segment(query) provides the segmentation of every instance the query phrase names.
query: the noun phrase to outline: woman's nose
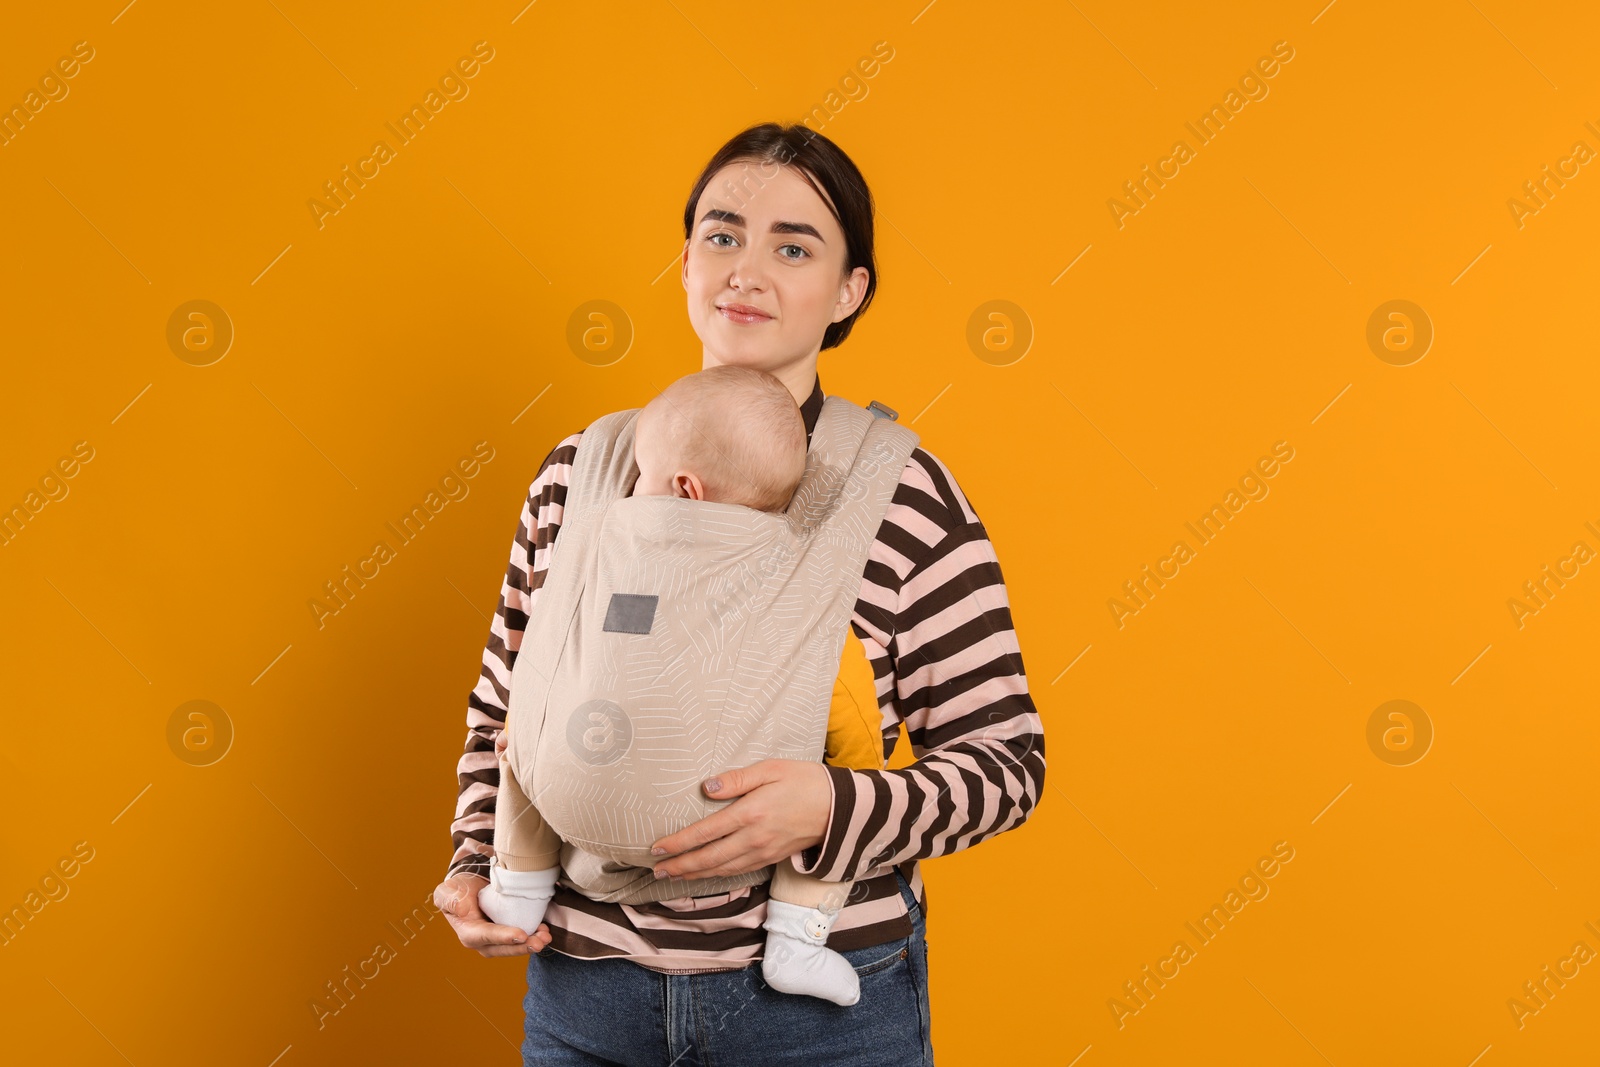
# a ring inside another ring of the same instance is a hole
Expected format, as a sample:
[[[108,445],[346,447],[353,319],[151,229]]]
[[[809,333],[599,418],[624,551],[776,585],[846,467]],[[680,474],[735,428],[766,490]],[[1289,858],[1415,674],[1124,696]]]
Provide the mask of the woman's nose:
[[[741,250],[733,265],[730,283],[733,288],[742,292],[761,291],[766,288],[767,282],[765,270],[759,258],[760,254],[756,249],[748,246]]]

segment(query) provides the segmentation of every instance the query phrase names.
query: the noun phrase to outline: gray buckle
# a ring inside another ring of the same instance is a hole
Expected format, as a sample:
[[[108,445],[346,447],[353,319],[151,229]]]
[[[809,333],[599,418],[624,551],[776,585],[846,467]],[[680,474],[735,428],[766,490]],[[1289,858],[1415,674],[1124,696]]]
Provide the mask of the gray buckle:
[[[868,404],[868,410],[872,412],[875,417],[882,417],[887,418],[893,421],[897,420],[898,414],[897,412],[878,401],[874,400]]]

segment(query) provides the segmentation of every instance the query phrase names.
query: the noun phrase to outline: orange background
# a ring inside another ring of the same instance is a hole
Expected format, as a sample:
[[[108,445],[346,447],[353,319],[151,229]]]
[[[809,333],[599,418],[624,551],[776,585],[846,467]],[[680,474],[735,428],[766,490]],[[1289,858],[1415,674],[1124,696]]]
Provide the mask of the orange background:
[[[1519,629],[1506,603],[1599,525],[1593,341],[1600,180],[1587,165],[1520,228],[1506,203],[1600,124],[1592,10],[1581,4],[1242,4],[1217,13],[1136,5],[866,4],[806,11],[725,3],[386,5],[108,3],[10,12],[0,43],[0,102],[17,102],[81,39],[95,55],[0,153],[0,193],[10,205],[0,280],[6,416],[0,424],[0,503],[18,504],[79,440],[95,454],[1,553],[5,832],[0,907],[17,905],[82,840],[94,856],[0,954],[8,1050],[78,1063],[515,1062],[525,962],[478,958],[437,917],[409,944],[392,930],[443,876],[466,708],[527,483],[558,439],[701,365],[675,270],[684,196],[714,148],[751,122],[802,119],[882,40],[894,53],[821,128],[863,168],[880,206],[879,295],[847,343],[820,362],[827,391],[893,406],[958,477],[996,543],[1048,744],[1047,792],[1025,828],[928,865],[934,1040],[941,1063],[1563,1064],[1594,1055],[1600,967],[1591,961],[1520,1028],[1506,1003],[1600,927],[1594,672],[1600,581],[1588,565]],[[495,451],[469,488],[320,631],[306,605],[482,439]],[[468,88],[320,230],[306,205],[480,39],[495,50]],[[1122,629],[1106,606],[1280,440],[1295,458]],[[1109,1004],[1281,840],[1295,850],[1269,887],[1120,1029]],[[1279,40],[1295,52],[1227,127],[1119,229],[1106,202],[1159,158]],[[1437,334],[1422,360],[1396,367],[1367,347],[1368,317],[1395,298],[1422,307]],[[223,308],[236,336],[220,362],[190,366],[166,342],[174,309],[198,298]],[[1420,706],[1435,734],[1421,761],[1396,767],[1367,745],[1367,720],[1390,699]],[[620,306],[635,336],[624,359],[599,367],[567,345],[572,310],[597,298]],[[168,720],[191,699],[220,706],[235,735],[220,763],[188,766],[168,743]],[[308,1002],[383,939],[399,951],[320,1032]],[[969,345],[969,319],[988,300],[1009,300],[1028,351]]]

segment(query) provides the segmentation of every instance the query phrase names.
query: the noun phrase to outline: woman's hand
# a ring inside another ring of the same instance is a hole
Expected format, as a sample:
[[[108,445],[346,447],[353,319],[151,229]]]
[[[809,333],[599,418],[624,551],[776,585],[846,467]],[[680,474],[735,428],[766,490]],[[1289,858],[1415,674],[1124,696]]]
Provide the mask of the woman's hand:
[[[678,876],[691,879],[734,875],[756,870],[823,841],[831,814],[832,788],[828,772],[820,762],[767,758],[745,768],[725,771],[702,784],[706,794],[714,799],[739,798],[731,804],[654,843],[669,858],[654,867],[660,877]],[[720,789],[709,788],[720,780]]]
[[[531,937],[520,928],[493,923],[483,913],[478,902],[478,891],[488,883],[488,879],[472,874],[458,874],[444,880],[434,891],[434,903],[443,913],[463,945],[476,950],[485,957],[516,956],[539,952],[549,945],[552,936],[547,925],[542,923]]]

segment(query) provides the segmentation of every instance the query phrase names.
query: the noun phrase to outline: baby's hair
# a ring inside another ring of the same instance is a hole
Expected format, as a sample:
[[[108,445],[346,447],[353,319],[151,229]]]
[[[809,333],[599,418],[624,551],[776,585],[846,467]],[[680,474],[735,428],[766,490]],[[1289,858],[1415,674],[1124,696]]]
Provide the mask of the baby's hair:
[[[788,388],[773,375],[750,367],[716,366],[676,379],[641,411],[637,428],[659,433],[675,462],[693,470],[700,477],[709,500],[744,505],[761,511],[784,512],[804,474],[807,446],[804,420]]]

